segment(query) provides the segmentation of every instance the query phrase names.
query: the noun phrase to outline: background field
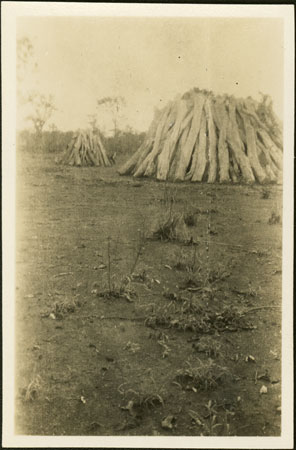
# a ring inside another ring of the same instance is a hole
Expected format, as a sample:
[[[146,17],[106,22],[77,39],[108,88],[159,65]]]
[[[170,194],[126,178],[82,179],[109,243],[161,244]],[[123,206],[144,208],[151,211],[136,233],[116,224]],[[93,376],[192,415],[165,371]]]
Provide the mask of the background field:
[[[18,151],[17,218],[16,326],[17,334],[16,426],[18,434],[47,435],[203,435],[280,436],[281,374],[281,212],[282,186],[215,185],[190,183],[174,184],[118,176],[115,168],[72,168],[55,164],[55,153],[37,152],[33,147]],[[166,217],[181,217],[174,240],[157,240],[152,236]],[[264,385],[268,392],[259,394]]]

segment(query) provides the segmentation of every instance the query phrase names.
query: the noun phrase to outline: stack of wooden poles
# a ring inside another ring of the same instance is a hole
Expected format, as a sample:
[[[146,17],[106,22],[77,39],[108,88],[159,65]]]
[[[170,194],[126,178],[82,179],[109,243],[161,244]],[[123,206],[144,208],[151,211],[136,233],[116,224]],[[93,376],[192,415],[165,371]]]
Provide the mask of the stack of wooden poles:
[[[250,97],[244,99],[226,95],[216,96],[211,92],[194,88],[166,105],[153,121],[147,133],[146,138],[140,148],[118,171],[122,175],[132,175],[136,177],[153,177],[160,180],[202,182],[215,183],[213,182],[254,183],[282,182],[282,156],[283,150],[282,127],[272,110],[272,103],[266,95],[259,103]]]
[[[111,158],[109,158],[101,140],[99,136],[94,134],[90,130],[86,131],[80,131],[74,135],[67,147],[65,152],[61,159],[61,163],[68,164],[74,166],[111,166],[113,162]]]

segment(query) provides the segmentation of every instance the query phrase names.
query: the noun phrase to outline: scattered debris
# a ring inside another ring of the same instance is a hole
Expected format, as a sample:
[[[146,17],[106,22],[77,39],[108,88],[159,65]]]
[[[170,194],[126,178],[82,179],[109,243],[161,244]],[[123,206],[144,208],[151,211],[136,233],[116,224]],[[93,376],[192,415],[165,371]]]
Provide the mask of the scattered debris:
[[[126,406],[122,406],[121,409],[124,410],[128,411],[130,415],[134,417],[136,416],[136,412],[134,410],[134,403],[133,401],[129,401],[127,405]]]
[[[135,353],[139,351],[140,349],[140,345],[136,343],[134,343],[130,341],[127,341],[129,342],[125,345],[124,349],[127,350],[128,350],[132,353]]]
[[[35,344],[34,346],[33,344],[32,350],[40,350],[41,347],[39,345]]]
[[[123,423],[119,424],[116,429],[118,431],[123,431],[136,428],[140,423],[138,419],[133,417],[128,420],[123,421]]]
[[[231,377],[231,375],[227,368],[221,366],[210,359],[205,362],[199,361],[199,365],[193,367],[189,361],[186,362],[187,368],[179,369],[177,373],[176,380],[181,384],[183,388],[187,389],[192,390],[193,387],[198,390],[213,390],[217,388],[218,384],[222,384],[226,377]]]
[[[191,346],[195,349],[194,350],[200,353],[205,353],[207,356],[212,357],[216,357],[220,354],[221,344],[217,341],[213,339],[210,337],[204,336],[199,339],[198,342],[194,342]]]
[[[163,419],[161,423],[162,428],[172,430],[175,426],[176,420],[175,416],[171,415],[169,415]]]
[[[270,350],[270,352],[273,356],[273,359],[278,360],[280,360],[278,353],[275,351]]]
[[[195,213],[187,212],[189,213],[184,214],[183,218],[184,222],[188,227],[192,227],[196,226],[197,222],[197,221]]]
[[[265,385],[261,385],[263,386],[260,388],[260,394],[267,394],[268,391],[266,386]]]
[[[161,339],[157,341],[160,346],[164,349],[162,355],[163,360],[164,358],[168,357],[169,354],[171,350],[167,344],[167,337],[166,340],[162,338],[163,339]]]
[[[273,225],[280,224],[281,223],[281,219],[280,215],[279,215],[274,212],[273,211],[269,219],[268,218],[268,223],[269,225]]]
[[[189,410],[189,414],[192,420],[193,424],[194,424],[201,427],[204,425],[200,417],[195,411],[191,410]]]
[[[270,196],[270,192],[267,188],[263,188],[261,192],[261,199],[268,199]]]
[[[102,427],[102,425],[98,422],[92,422],[89,427],[90,432],[91,431],[95,431]]]
[[[54,278],[62,276],[72,275],[74,273],[72,272],[61,272],[63,273],[59,273],[53,276]]]
[[[266,369],[264,373],[262,374],[257,375],[257,379],[259,380],[263,380],[269,382],[271,381],[270,376],[267,369]]]
[[[24,391],[24,397],[25,401],[32,401],[36,399],[40,391],[42,381],[40,375],[36,375]]]

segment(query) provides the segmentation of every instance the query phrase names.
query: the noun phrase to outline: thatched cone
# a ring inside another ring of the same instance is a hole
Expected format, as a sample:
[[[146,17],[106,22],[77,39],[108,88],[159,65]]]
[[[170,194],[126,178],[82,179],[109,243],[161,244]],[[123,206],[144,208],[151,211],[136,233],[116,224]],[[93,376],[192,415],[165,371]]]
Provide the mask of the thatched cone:
[[[264,183],[281,181],[282,161],[282,129],[272,110],[272,105],[266,95],[260,103],[249,97],[245,99],[238,99],[228,96],[215,96],[210,92],[195,88],[170,102],[153,121],[148,132],[145,140],[138,150],[119,170],[120,175],[131,175],[135,177],[150,176],[159,180],[182,181],[229,182]]]
[[[66,164],[74,166],[110,166],[115,162],[110,158],[109,158],[103,145],[99,135],[94,135],[91,131],[80,131],[76,134],[73,137],[68,145],[66,150],[63,155],[60,162]]]

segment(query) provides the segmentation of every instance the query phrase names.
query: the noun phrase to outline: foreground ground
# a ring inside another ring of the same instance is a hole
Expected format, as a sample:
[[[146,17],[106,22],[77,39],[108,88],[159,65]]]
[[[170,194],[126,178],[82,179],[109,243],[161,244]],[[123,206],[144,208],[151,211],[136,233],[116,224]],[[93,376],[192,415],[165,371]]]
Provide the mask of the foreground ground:
[[[16,313],[17,333],[16,429],[18,434],[45,435],[179,435],[274,436],[280,434],[281,376],[281,186],[244,186],[193,184],[168,184],[117,176],[115,168],[69,168],[55,164],[53,156],[22,152],[18,161]],[[176,229],[160,230],[160,223],[177,220]]]

